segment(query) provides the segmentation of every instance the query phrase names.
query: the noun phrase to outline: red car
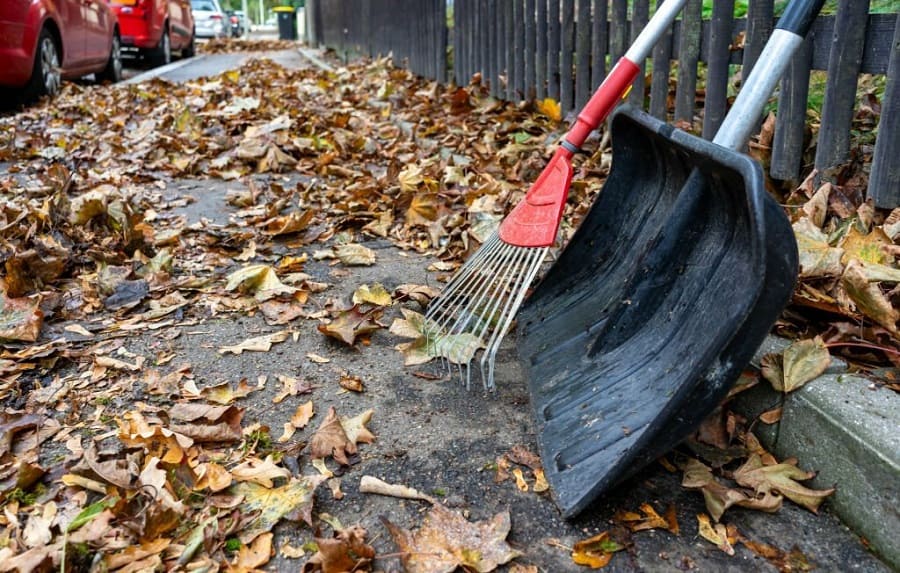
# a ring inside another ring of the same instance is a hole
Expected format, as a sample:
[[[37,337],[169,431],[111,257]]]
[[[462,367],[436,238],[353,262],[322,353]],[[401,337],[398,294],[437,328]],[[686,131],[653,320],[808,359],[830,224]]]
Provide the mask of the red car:
[[[122,46],[139,49],[154,65],[163,65],[171,62],[173,49],[179,51],[183,57],[192,57],[195,51],[194,36],[194,23],[189,0],[112,0],[112,9],[117,14],[121,31]]]
[[[114,82],[121,79],[122,69],[118,23],[106,0],[0,0],[0,86],[21,90],[25,100],[32,100],[44,95],[54,96],[59,90],[61,79],[77,78],[92,73]]]

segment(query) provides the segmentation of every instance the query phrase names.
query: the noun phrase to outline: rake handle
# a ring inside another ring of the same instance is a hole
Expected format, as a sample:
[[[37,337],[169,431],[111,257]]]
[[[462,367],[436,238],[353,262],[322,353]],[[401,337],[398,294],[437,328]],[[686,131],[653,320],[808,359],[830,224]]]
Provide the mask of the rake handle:
[[[619,102],[626,97],[635,78],[640,72],[639,62],[643,62],[649,55],[654,46],[672,24],[687,0],[666,0],[658,9],[636,38],[624,56],[620,58],[580,113],[575,123],[565,137],[563,147],[573,153],[578,150],[590,133],[602,123]]]

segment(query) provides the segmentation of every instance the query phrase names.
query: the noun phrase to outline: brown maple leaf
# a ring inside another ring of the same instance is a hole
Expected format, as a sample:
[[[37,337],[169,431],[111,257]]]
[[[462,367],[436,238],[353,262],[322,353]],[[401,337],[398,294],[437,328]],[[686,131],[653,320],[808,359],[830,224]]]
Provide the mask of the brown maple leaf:
[[[324,573],[341,573],[351,571],[369,570],[371,562],[375,556],[375,550],[369,545],[365,543],[367,533],[365,529],[357,525],[336,532],[335,538],[315,538],[318,550],[302,568],[303,573],[319,572]]]
[[[327,336],[337,339],[349,345],[354,345],[358,336],[370,333],[384,327],[376,321],[384,311],[380,308],[376,308],[368,312],[364,313],[359,310],[359,304],[340,312],[329,324],[320,324],[317,329]]]
[[[449,573],[461,567],[468,571],[483,573],[492,571],[500,565],[508,562],[521,554],[506,543],[505,539],[511,528],[510,516],[508,512],[497,513],[492,520],[473,523],[466,520],[463,516],[440,505],[434,505],[425,518],[421,527],[414,533],[396,526],[384,517],[383,521],[400,549],[403,565],[409,573]]]
[[[355,417],[343,420],[338,418],[334,407],[330,407],[325,419],[316,431],[310,442],[310,451],[313,459],[323,459],[330,456],[343,465],[350,465],[348,455],[356,454],[358,450],[356,444],[360,442],[369,443],[374,440],[374,436],[364,427],[373,414],[371,409]]]

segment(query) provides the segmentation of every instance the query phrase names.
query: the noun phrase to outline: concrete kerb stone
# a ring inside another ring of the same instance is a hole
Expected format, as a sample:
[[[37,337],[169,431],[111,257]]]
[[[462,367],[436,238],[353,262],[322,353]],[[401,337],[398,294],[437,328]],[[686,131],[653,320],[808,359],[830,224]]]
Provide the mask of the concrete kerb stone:
[[[188,58],[184,58],[170,63],[166,65],[154,68],[128,79],[120,83],[125,85],[134,84],[153,79],[180,68],[200,61],[206,58],[207,54],[201,54]]]
[[[334,68],[319,57],[318,53],[315,50],[301,47],[297,49],[301,56],[308,60],[317,67],[328,72],[333,72]]]
[[[825,502],[853,531],[867,540],[873,550],[893,568],[900,570],[900,483],[900,396],[890,390],[874,386],[868,379],[848,373],[845,362],[835,360],[826,373],[785,397],[764,382],[734,398],[733,409],[753,421],[762,413],[779,405],[783,408],[780,421],[770,426],[757,421],[755,428],[763,444],[780,458],[797,457],[803,469],[819,471],[810,484],[816,488],[836,487],[836,493]],[[784,350],[790,341],[770,336],[753,359],[757,368],[763,355]]]

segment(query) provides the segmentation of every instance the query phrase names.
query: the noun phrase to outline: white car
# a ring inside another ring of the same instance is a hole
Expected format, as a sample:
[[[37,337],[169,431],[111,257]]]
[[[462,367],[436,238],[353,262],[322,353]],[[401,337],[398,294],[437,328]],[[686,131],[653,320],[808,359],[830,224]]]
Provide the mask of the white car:
[[[225,14],[219,4],[218,0],[191,0],[191,6],[193,15],[195,31],[195,37],[202,38],[221,38],[226,36],[230,33],[228,21]]]

